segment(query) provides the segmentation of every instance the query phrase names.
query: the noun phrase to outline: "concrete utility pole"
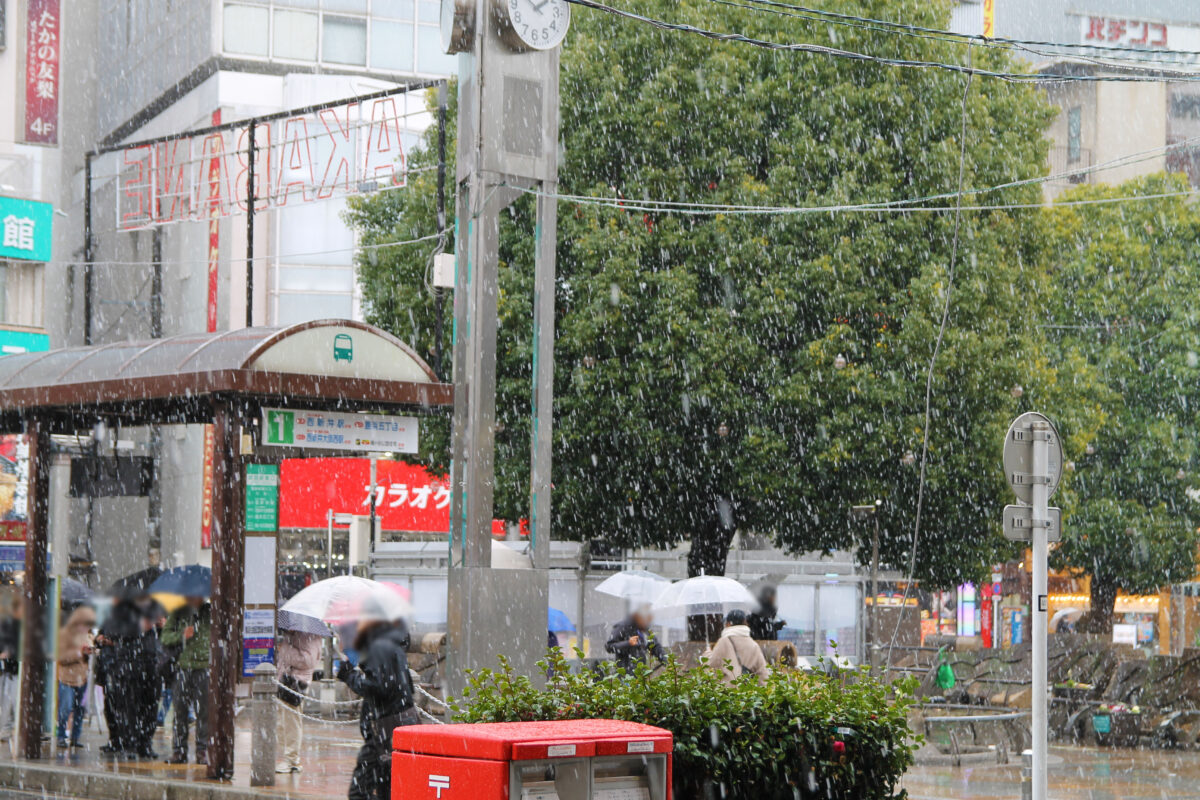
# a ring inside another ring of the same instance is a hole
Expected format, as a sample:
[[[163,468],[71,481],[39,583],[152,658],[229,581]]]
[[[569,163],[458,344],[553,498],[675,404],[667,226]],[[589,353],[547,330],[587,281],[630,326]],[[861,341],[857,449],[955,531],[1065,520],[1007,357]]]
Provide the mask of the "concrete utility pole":
[[[460,53],[454,329],[453,343],[455,398],[452,451],[447,690],[453,696],[463,690],[466,669],[497,666],[497,655],[507,655],[518,673],[533,676],[545,648],[550,524],[551,413],[553,367],[559,64],[559,45],[568,28],[570,8],[566,0],[443,0],[442,29],[446,51]],[[499,218],[505,208],[529,190],[537,192],[533,360],[534,375],[529,522],[533,570],[492,569],[491,558],[493,509]]]

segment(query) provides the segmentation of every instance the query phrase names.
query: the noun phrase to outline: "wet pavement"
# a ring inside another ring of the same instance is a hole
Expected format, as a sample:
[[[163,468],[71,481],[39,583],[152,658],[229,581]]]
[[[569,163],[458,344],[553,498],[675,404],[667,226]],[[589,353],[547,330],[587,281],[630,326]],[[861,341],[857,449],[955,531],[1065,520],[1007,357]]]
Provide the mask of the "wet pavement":
[[[259,787],[262,792],[331,799],[345,796],[358,748],[362,745],[356,720],[327,723],[305,720],[304,740],[301,752],[302,773],[276,775],[276,787]],[[83,738],[85,747],[61,752],[52,740],[43,744],[46,757],[35,763],[44,766],[60,765],[85,771],[135,775],[141,777],[211,783],[205,776],[205,767],[193,764],[175,765],[164,763],[170,752],[170,728],[160,728],[155,734],[154,747],[161,757],[152,761],[112,758],[99,751],[108,739],[90,719]],[[249,725],[250,713],[246,710],[238,715],[235,748],[235,773],[232,781],[220,783],[228,786],[249,787],[251,741]],[[0,744],[0,762],[12,762],[10,743]]]
[[[1200,800],[1200,752],[1076,747],[1052,747],[1048,795],[1051,800],[1130,800],[1148,798],[1159,800]],[[1017,800],[1020,796],[1020,764],[1013,763],[1005,766],[995,764],[958,767],[915,766],[906,775],[902,785],[908,790],[910,800]]]

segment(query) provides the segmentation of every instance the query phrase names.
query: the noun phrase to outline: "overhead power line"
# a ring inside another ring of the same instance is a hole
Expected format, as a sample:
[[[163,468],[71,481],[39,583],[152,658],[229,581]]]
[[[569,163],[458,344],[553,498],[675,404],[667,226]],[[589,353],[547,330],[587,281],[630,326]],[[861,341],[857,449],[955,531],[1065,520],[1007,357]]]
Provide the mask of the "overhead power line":
[[[943,62],[884,57],[806,42],[777,42],[751,37],[741,33],[715,31],[683,23],[670,22],[621,9],[592,0],[567,0],[574,4],[634,20],[660,29],[686,33],[722,42],[736,42],[771,50],[787,52],[804,52],[901,68],[934,69],[993,78],[1013,83],[1046,84],[1085,82],[1147,83],[1200,81],[1200,73],[1159,70],[1157,75],[1077,75],[1058,73],[1032,73],[996,71]]]

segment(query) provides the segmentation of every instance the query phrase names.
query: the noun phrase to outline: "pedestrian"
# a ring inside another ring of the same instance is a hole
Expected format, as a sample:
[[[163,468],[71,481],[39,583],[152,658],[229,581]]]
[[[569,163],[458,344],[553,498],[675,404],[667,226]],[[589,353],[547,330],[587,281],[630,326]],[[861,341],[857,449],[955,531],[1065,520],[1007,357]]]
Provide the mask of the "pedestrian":
[[[360,729],[364,743],[358,754],[348,793],[349,800],[391,800],[391,734],[396,727],[419,724],[419,718],[414,706],[414,692],[406,655],[409,638],[403,624],[374,620],[366,620],[358,624],[353,646],[360,656],[358,666],[351,666],[344,654],[338,654],[342,661],[337,677],[361,698]]]
[[[189,714],[194,713],[196,722],[195,741],[196,764],[206,764],[208,737],[208,699],[211,641],[211,607],[206,598],[198,596],[184,598],[186,603],[171,613],[163,629],[162,643],[165,647],[178,649],[175,674],[176,680],[173,692],[173,723],[172,752],[166,763],[185,764],[188,759]]]
[[[648,606],[643,605],[634,610],[630,615],[614,626],[609,640],[606,644],[606,651],[615,655],[618,668],[627,672],[633,672],[635,663],[648,663],[651,655],[661,662],[666,658],[663,649],[650,629],[653,621]]]
[[[778,632],[786,625],[785,621],[776,619],[778,611],[776,604],[777,591],[775,587],[770,585],[764,585],[761,589],[759,595],[759,608],[748,617],[748,624],[751,638],[757,640],[774,641],[778,639]]]
[[[282,774],[301,772],[300,755],[303,733],[302,703],[320,660],[322,637],[318,634],[292,630],[281,629],[276,644],[276,659],[280,684],[277,697],[287,706],[280,716],[280,740],[283,758],[276,767],[276,772]]]
[[[725,626],[709,658],[708,665],[717,671],[724,683],[730,684],[743,674],[755,674],[760,684],[767,680],[769,673],[766,660],[760,647],[751,636],[747,620],[747,614],[743,611],[735,610],[727,613]]]
[[[109,726],[110,743],[101,749],[105,754],[155,758],[151,740],[154,729],[153,718],[145,712],[158,704],[158,694],[156,684],[156,637],[152,629],[152,621],[147,614],[149,597],[119,593],[95,643],[100,648],[104,681],[106,716]]]
[[[22,612],[21,596],[16,594],[0,620],[0,741],[7,741],[12,738],[15,720],[15,713],[19,691],[18,683]]]
[[[93,647],[91,631],[96,621],[95,611],[90,606],[80,605],[73,610],[59,632],[58,645],[58,705],[56,739],[60,749],[81,747],[81,739],[84,716],[86,711],[86,697],[89,674],[89,662]],[[70,740],[66,738],[70,720]]]

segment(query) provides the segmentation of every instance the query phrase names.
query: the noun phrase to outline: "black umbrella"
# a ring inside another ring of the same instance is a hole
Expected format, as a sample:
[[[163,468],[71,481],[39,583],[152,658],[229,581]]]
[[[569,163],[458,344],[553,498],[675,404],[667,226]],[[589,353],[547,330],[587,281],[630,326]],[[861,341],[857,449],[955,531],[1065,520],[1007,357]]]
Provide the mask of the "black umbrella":
[[[126,576],[113,583],[109,591],[110,596],[121,599],[134,599],[149,594],[149,587],[164,571],[159,567],[150,567]]]
[[[95,592],[85,584],[80,581],[69,578],[62,578],[60,589],[60,603],[64,608],[68,608],[87,603],[91,603],[96,596]]]

